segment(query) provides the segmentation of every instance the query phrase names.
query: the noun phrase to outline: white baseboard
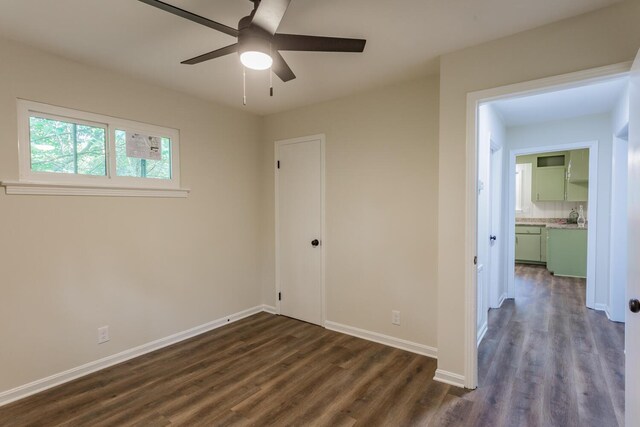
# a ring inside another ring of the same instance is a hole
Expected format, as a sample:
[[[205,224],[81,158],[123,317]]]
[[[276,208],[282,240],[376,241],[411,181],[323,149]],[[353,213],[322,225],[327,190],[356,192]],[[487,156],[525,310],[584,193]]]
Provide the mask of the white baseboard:
[[[0,393],[0,407],[7,404],[45,390],[117,364],[193,337],[210,331],[263,311],[271,313],[272,306],[259,305],[192,328],[121,352],[50,376]]]
[[[609,308],[607,304],[597,303],[595,304],[594,305],[594,309],[598,311],[604,311],[607,315],[608,318],[609,316]]]
[[[266,312],[270,314],[277,314],[276,307],[265,304],[263,304],[262,307],[262,311]]]
[[[482,340],[486,334],[488,329],[488,322],[485,322],[482,326],[480,330],[477,335],[477,346],[479,346]]]
[[[439,369],[437,369],[433,380],[440,382],[459,387],[464,388],[465,386],[465,376],[457,374]]]
[[[437,348],[386,335],[330,321],[325,321],[325,328],[331,330],[360,338],[415,353],[437,359]]]
[[[607,317],[609,321],[615,322],[624,323],[624,318],[621,320],[615,320],[612,318],[610,305],[606,304],[598,303],[593,305],[593,309],[599,311],[603,311]]]

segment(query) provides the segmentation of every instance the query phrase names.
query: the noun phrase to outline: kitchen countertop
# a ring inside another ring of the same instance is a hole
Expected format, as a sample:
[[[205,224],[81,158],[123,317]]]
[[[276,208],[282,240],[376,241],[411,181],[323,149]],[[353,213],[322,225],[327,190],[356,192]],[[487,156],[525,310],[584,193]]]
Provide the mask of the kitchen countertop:
[[[565,218],[516,218],[516,226],[520,225],[544,227],[552,229],[578,229],[577,224],[567,224]],[[581,229],[587,229],[588,223]]]

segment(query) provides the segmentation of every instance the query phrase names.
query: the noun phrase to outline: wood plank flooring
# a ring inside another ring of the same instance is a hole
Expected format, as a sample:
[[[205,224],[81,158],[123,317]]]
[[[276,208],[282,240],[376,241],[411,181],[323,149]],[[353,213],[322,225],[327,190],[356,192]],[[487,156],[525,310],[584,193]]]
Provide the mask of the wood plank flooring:
[[[552,277],[541,267],[517,266],[517,298],[490,312],[490,327],[479,351],[480,387],[472,392],[433,381],[436,360],[337,333],[291,319],[262,313],[189,340],[96,373],[0,408],[0,426],[117,426],[128,425],[289,426],[416,426],[622,426],[624,393],[623,326],[608,321],[602,314],[584,308],[584,280]]]
[[[585,305],[586,284],[584,279],[551,276],[543,266],[520,265],[516,265],[516,300],[506,300],[501,309],[489,311],[489,329],[479,349],[479,388],[464,397],[474,400],[474,406],[465,422],[469,425],[540,426],[624,426],[624,325],[609,321],[603,312],[587,309]]]

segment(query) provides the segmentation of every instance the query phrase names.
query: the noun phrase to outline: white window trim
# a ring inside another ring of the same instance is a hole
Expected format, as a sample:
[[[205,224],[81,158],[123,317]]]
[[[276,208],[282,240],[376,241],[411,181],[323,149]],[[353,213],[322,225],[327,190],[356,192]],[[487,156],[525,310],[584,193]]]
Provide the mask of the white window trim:
[[[186,197],[190,191],[180,187],[179,131],[174,129],[50,105],[26,100],[17,99],[18,111],[19,177],[19,181],[2,181],[0,185],[5,186],[7,194],[79,195],[115,196],[170,197]],[[43,172],[35,172],[31,170],[30,136],[29,118],[32,113],[68,118],[76,122],[84,122],[106,128],[106,150],[107,176],[80,175]],[[170,138],[171,142],[171,179],[163,179],[128,177],[120,177],[116,175],[115,130],[122,130]]]
[[[523,194],[524,190],[524,185],[523,183],[524,179],[523,174],[523,170],[520,170],[516,165],[516,198],[515,196],[516,202],[516,213],[524,213],[522,206],[523,206],[522,199],[524,198]],[[520,203],[518,206],[518,199],[519,199]]]
[[[530,163],[525,163],[521,164],[516,164],[516,175],[518,172],[518,168],[521,175],[520,186],[519,190],[521,194],[521,205],[519,210],[517,204],[515,210],[517,215],[524,216],[532,213],[533,208],[531,199],[532,177],[532,171],[533,165]]]

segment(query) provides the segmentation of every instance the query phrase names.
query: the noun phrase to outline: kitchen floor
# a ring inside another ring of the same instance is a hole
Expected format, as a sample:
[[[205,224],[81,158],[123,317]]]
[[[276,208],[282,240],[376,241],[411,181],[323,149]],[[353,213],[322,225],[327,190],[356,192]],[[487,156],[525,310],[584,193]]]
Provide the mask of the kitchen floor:
[[[591,310],[585,307],[586,279],[560,277],[551,275],[544,266],[517,264],[516,269],[516,300],[507,300],[500,309],[492,309],[489,313],[489,329],[479,348],[479,392],[486,396],[486,404],[494,406],[497,411],[480,411],[478,425],[624,426],[624,324],[609,321],[603,312]]]

